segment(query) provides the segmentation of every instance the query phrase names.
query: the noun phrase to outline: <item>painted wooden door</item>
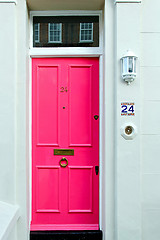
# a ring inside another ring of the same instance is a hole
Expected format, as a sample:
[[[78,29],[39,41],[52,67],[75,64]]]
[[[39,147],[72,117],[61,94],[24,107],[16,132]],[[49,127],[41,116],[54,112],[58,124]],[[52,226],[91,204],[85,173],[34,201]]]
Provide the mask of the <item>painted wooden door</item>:
[[[95,230],[99,229],[99,176],[98,172],[99,160],[99,121],[98,117],[99,113],[99,58],[49,58],[45,59],[37,58],[32,61],[33,66],[32,85],[32,213],[31,230]],[[65,149],[67,155],[55,155],[55,151]]]

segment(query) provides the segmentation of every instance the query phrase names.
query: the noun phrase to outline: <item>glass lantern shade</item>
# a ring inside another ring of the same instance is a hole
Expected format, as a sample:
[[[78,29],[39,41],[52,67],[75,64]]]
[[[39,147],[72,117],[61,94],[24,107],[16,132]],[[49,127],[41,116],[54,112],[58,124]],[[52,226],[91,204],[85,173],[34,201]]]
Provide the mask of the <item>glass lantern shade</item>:
[[[124,81],[128,82],[129,85],[130,83],[130,82],[134,81],[134,80],[136,77],[136,64],[137,58],[134,54],[134,53],[130,51],[126,51],[128,52],[121,58],[122,66],[122,77],[124,80]]]

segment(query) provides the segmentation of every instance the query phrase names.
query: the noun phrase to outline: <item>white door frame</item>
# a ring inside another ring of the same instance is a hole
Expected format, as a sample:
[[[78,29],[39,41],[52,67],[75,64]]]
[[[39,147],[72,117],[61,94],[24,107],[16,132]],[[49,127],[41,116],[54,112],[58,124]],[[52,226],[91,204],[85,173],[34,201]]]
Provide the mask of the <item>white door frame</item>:
[[[104,114],[104,103],[103,98],[105,86],[104,88],[104,79],[103,70],[104,60],[103,51],[104,53],[103,46],[103,34],[104,24],[102,20],[102,11],[30,11],[30,49],[29,53],[30,57],[30,70],[29,93],[29,149],[30,173],[29,172],[30,179],[30,220],[31,222],[32,204],[32,58],[37,58],[37,57],[41,58],[72,57],[99,57],[99,118],[100,122],[99,127],[99,167],[100,171],[99,180],[99,226],[102,230],[102,223],[103,219],[102,215],[103,211],[102,206],[102,183],[103,165],[104,154],[102,146],[103,139],[104,125],[103,127],[104,122],[102,118],[103,118]],[[71,48],[73,47],[51,48],[33,48],[33,16],[79,16],[99,16],[99,47],[77,47]]]

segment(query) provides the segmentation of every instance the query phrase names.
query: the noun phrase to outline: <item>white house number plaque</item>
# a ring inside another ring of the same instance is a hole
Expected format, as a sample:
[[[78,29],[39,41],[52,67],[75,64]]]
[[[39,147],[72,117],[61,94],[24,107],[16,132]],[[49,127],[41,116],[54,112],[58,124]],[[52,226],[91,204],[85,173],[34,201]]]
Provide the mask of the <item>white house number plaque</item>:
[[[121,105],[121,116],[135,116],[135,103],[131,102],[133,103],[126,102],[122,102]]]

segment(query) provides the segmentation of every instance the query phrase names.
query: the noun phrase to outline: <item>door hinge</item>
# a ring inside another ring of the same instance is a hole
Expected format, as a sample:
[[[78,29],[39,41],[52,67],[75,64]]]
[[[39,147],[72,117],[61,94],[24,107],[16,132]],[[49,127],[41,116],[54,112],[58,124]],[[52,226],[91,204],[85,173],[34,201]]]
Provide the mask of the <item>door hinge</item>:
[[[97,176],[99,172],[99,166],[95,166],[95,171]]]

